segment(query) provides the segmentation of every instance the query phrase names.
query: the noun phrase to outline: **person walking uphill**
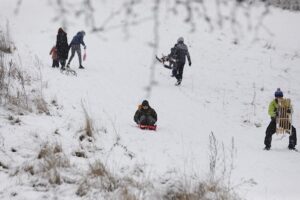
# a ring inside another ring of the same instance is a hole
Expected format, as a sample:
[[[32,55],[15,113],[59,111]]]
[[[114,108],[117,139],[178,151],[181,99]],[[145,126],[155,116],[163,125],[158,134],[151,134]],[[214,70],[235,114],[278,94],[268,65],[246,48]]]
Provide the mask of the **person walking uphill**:
[[[177,81],[176,85],[180,85],[182,81],[183,72],[185,63],[186,61],[186,57],[188,58],[189,66],[191,66],[191,60],[188,48],[184,43],[184,39],[185,38],[181,37],[177,39],[177,44],[175,44],[174,49],[171,51],[175,51],[171,54],[175,54],[171,56],[174,56],[176,59],[175,68],[172,73],[173,73],[173,75],[177,80]]]
[[[70,57],[68,62],[67,67],[70,67],[70,63],[72,60],[74,56],[75,52],[77,53],[79,61],[79,67],[80,69],[84,69],[83,65],[82,67],[81,49],[80,45],[83,45],[85,50],[86,48],[86,46],[83,40],[84,36],[85,36],[85,32],[84,31],[80,31],[74,36],[70,44],[71,52],[71,57]]]
[[[67,33],[61,28],[59,28],[57,35],[56,46],[58,59],[61,65],[61,68],[64,69],[66,62],[66,61],[68,58],[69,44],[68,46]]]
[[[264,140],[265,148],[263,149],[268,150],[270,150],[271,146],[272,136],[276,131],[276,119],[278,116],[278,111],[277,111],[279,103],[278,105],[278,103],[281,98],[283,98],[283,92],[278,88],[275,93],[275,99],[270,102],[268,112],[271,118],[271,121],[268,126],[266,130],[266,135]],[[292,131],[289,137],[289,143],[288,148],[291,150],[295,150],[295,145],[296,147],[297,141],[296,130],[294,126],[292,126]],[[292,112],[292,108],[289,109],[291,110],[288,110],[289,113]]]
[[[144,100],[135,113],[134,117],[134,121],[139,125],[147,125],[154,126],[157,120],[157,115],[154,109],[150,107],[150,106],[147,100]]]

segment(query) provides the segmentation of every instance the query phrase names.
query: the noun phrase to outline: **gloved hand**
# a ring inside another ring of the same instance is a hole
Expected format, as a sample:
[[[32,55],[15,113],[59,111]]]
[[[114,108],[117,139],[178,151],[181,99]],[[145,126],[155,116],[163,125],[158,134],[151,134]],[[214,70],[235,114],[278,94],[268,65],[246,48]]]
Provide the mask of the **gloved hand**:
[[[189,66],[191,66],[192,62],[191,64],[191,60],[189,63]]]
[[[86,46],[84,46],[84,49],[86,49]]]
[[[289,107],[287,110],[288,115],[289,114],[291,113],[291,109]]]

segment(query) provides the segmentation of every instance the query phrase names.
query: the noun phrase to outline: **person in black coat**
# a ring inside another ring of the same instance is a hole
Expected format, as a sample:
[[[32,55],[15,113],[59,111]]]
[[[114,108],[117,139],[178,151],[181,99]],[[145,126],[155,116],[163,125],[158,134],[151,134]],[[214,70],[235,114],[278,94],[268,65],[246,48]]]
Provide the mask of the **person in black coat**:
[[[172,56],[176,58],[176,61],[174,69],[172,73],[176,77],[177,81],[176,85],[180,85],[182,80],[183,71],[186,60],[186,56],[187,57],[189,64],[190,67],[191,65],[191,60],[188,48],[184,43],[184,39],[185,38],[181,37],[179,39],[178,37],[177,44],[172,48],[171,52]]]
[[[67,34],[62,28],[59,28],[57,35],[56,45],[58,58],[61,65],[61,67],[63,70],[66,64],[66,60],[68,59],[69,46],[68,43]]]
[[[152,126],[156,123],[157,119],[157,115],[154,109],[150,107],[148,101],[146,100],[144,100],[140,106],[139,104],[139,107],[134,116],[134,120],[137,124],[142,125],[152,125]]]

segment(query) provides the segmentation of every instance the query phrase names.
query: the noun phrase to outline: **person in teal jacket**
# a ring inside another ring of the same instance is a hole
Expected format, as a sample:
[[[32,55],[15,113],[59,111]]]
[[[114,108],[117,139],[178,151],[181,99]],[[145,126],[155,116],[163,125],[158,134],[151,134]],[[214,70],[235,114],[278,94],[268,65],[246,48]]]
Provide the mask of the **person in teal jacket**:
[[[278,88],[275,93],[275,99],[270,102],[269,106],[268,113],[271,118],[271,121],[266,130],[266,134],[264,142],[265,146],[265,150],[270,150],[271,146],[272,136],[276,131],[276,119],[277,115],[278,101],[279,98],[283,98],[283,92]],[[294,126],[292,126],[292,132],[289,137],[289,143],[288,148],[291,150],[295,150],[295,145],[296,147],[297,141],[296,130]]]
[[[82,67],[81,50],[81,46],[79,45],[83,45],[84,49],[86,49],[86,46],[83,39],[84,39],[85,33],[84,31],[80,31],[74,36],[69,46],[71,50],[71,56],[68,61],[67,66],[69,68],[70,68],[70,64],[75,54],[76,51],[78,56],[79,62],[79,67],[80,69],[84,69],[83,65]]]

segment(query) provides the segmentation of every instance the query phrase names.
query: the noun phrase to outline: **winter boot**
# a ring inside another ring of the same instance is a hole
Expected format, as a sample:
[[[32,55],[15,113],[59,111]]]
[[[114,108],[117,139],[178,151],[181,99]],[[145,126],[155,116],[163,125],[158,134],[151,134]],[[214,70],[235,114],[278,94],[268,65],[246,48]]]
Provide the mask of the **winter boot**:
[[[83,69],[85,68],[81,65],[80,64],[79,69]]]
[[[264,150],[265,150],[269,151],[270,149],[270,147],[269,146],[265,146]]]
[[[288,148],[290,150],[296,150],[295,146],[293,146],[289,145]]]
[[[181,83],[181,79],[179,79],[178,78],[177,83],[174,84],[177,86],[179,86]]]

